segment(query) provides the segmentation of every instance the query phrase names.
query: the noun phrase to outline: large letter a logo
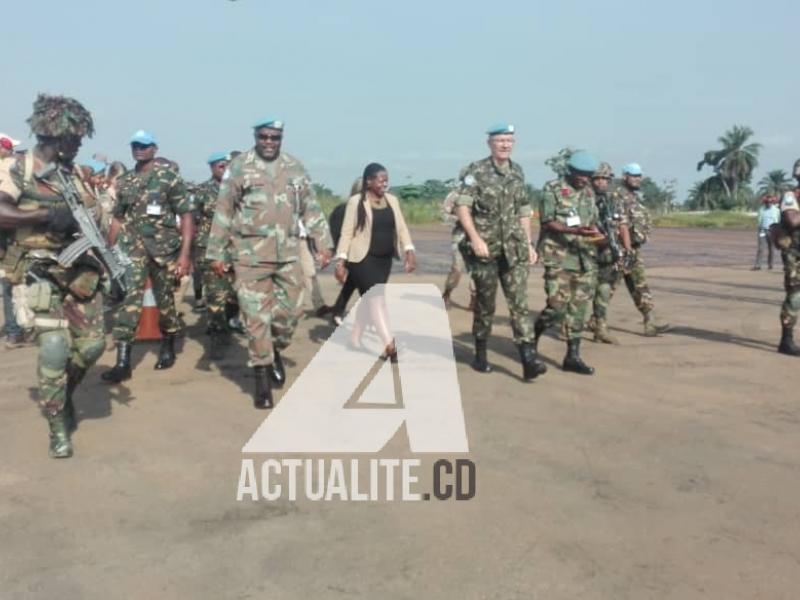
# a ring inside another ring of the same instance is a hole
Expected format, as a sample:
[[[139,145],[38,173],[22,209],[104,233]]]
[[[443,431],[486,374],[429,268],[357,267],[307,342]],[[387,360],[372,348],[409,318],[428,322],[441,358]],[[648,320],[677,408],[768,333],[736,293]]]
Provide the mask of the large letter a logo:
[[[352,350],[346,346],[358,307],[350,311],[348,318],[325,343],[242,450],[247,453],[374,453],[379,451],[405,422],[412,452],[461,453],[468,449],[449,323],[439,290],[431,284],[389,284],[371,289],[358,305],[385,299],[391,326],[399,348],[399,368],[402,405],[396,404],[392,366],[388,361],[382,365],[354,405],[345,406],[370,372],[374,372],[380,344],[373,343],[374,351]]]

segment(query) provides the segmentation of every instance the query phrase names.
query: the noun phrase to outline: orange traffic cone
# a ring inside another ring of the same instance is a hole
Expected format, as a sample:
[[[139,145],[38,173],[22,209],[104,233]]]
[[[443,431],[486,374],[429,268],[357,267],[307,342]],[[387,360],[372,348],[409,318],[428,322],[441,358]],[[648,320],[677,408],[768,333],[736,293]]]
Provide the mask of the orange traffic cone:
[[[159,313],[153,292],[151,279],[148,277],[146,281],[141,314],[136,333],[136,341],[160,340],[162,336],[159,326]]]

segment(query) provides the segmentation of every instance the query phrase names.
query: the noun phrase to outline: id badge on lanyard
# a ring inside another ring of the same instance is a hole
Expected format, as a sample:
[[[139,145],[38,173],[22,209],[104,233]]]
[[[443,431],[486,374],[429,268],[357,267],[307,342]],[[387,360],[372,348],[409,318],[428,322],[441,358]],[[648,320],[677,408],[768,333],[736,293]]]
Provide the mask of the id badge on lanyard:
[[[146,208],[146,214],[149,216],[162,216],[162,207],[160,203],[160,194],[156,192],[157,193],[148,193],[148,202]]]

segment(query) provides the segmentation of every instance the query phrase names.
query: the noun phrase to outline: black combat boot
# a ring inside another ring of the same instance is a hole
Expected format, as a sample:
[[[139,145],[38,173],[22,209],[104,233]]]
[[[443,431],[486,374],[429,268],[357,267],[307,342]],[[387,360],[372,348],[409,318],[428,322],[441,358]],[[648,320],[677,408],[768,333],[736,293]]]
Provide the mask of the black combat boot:
[[[594,368],[584,363],[580,356],[580,339],[568,339],[568,350],[563,362],[563,370],[565,371],[588,375],[592,375],[595,371]]]
[[[164,370],[173,366],[176,359],[174,346],[176,334],[165,334],[162,338],[157,362],[153,368],[157,370]]]
[[[782,337],[778,348],[778,352],[784,354],[792,356],[800,356],[800,348],[795,343],[793,337],[793,328],[784,326],[782,330]]]
[[[279,352],[276,348],[274,351],[274,359],[269,371],[270,378],[272,382],[277,389],[281,389],[285,382],[286,378],[284,366]]]
[[[64,414],[67,427],[69,431],[74,431],[77,427],[77,420],[75,414],[73,399],[73,393],[77,386],[82,380],[86,373],[86,369],[76,365],[71,361],[67,363],[66,371],[67,375],[66,398],[64,409]]]
[[[131,378],[131,356],[132,344],[129,342],[119,342],[117,345],[117,360],[115,366],[101,375],[101,379],[109,383],[119,383]]]
[[[48,414],[48,419],[50,431],[49,456],[52,458],[70,458],[73,454],[73,450],[70,435],[65,416],[64,411],[61,411],[54,415]]]
[[[538,354],[538,344],[541,337],[546,329],[546,326],[544,322],[538,319],[534,323],[534,340],[532,346],[534,354]]]
[[[479,372],[488,373],[492,371],[492,368],[487,359],[487,339],[479,339],[475,338],[475,356],[471,366],[475,370]]]
[[[268,371],[269,367],[265,366],[254,366],[255,385],[254,402],[254,407],[258,409],[268,409],[273,407],[273,402],[270,378]]]
[[[524,342],[519,347],[519,352],[523,368],[523,380],[528,381],[532,380],[541,375],[547,372],[547,366],[542,362],[538,360],[536,352],[531,343]]]

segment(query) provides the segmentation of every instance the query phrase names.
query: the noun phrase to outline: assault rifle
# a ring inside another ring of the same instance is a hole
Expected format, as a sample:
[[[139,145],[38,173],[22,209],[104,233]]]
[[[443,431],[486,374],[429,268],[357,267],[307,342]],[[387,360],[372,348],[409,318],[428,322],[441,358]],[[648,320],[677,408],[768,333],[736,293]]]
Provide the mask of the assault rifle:
[[[112,298],[122,298],[127,294],[128,288],[126,273],[125,261],[116,248],[110,248],[98,227],[94,218],[90,212],[84,205],[71,177],[66,177],[63,170],[54,164],[33,175],[37,180],[44,181],[51,173],[55,173],[55,177],[58,184],[59,190],[78,225],[81,235],[58,255],[57,260],[62,267],[68,268],[82,255],[91,250],[96,258],[102,263],[108,272],[110,278]]]
[[[598,196],[598,207],[600,215],[598,227],[608,240],[608,244],[611,251],[613,260],[615,265],[624,272],[630,271],[632,255],[631,257],[622,246],[619,239],[617,227],[614,223],[616,216],[612,211],[612,205],[607,197],[603,196]]]

